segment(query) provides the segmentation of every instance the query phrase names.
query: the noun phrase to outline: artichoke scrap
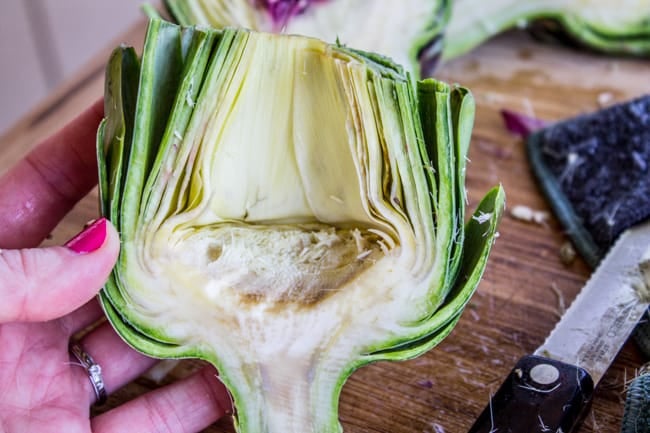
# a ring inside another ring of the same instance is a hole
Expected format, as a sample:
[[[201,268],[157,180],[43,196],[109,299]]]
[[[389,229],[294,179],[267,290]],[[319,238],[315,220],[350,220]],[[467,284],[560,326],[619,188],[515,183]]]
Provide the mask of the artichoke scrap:
[[[450,0],[236,0],[165,0],[166,8],[180,25],[209,25],[216,28],[240,27],[267,32],[297,34],[315,37],[333,43],[337,41],[355,48],[381,53],[392,58],[395,62],[408,68],[413,72],[424,76],[433,69],[442,49],[442,34],[451,10]]]
[[[530,0],[526,1],[512,0],[454,0],[451,5],[452,11],[446,28],[442,59],[446,60],[464,54],[482,43],[487,39],[507,29],[517,27],[526,27],[531,23],[543,23],[537,28],[559,37],[561,41],[574,43],[600,52],[641,56],[650,56],[650,0]]]
[[[339,432],[338,399],[344,380],[357,368],[372,361],[408,359],[426,352],[451,332],[483,273],[504,202],[503,190],[495,186],[478,205],[477,216],[464,225],[465,167],[475,102],[467,90],[430,79],[415,83],[402,69],[385,58],[309,38],[231,29],[215,30],[203,27],[181,27],[157,19],[150,22],[141,59],[131,47],[118,47],[106,67],[105,116],[98,133],[101,208],[120,231],[122,247],[118,262],[99,297],[110,321],[120,335],[138,351],[159,358],[199,358],[214,364],[232,395],[236,409],[235,424],[239,432]]]

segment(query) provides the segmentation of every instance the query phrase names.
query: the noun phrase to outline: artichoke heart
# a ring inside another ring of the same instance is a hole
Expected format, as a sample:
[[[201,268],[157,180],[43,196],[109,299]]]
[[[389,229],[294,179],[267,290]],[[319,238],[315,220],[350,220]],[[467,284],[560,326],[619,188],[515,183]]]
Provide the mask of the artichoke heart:
[[[141,59],[131,47],[117,47],[107,65],[104,119],[97,134],[101,208],[121,233],[122,247],[117,264],[100,297],[111,323],[125,340],[139,351],[160,358],[198,357],[215,365],[234,399],[238,432],[339,432],[338,397],[344,382],[354,369],[373,361],[408,359],[426,352],[449,334],[482,275],[504,203],[503,191],[497,186],[480,202],[476,216],[465,223],[465,165],[475,108],[470,92],[461,87],[452,87],[432,79],[414,82],[406,72],[386,58],[309,38],[241,30],[180,27],[157,19],[150,22]]]

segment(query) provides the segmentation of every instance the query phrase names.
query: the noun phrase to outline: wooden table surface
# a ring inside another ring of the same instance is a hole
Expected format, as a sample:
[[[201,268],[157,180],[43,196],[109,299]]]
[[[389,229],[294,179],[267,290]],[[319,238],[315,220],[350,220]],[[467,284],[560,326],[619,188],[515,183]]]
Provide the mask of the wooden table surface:
[[[553,216],[543,225],[518,220],[506,214],[501,222],[498,239],[482,282],[454,332],[439,346],[418,359],[399,363],[377,363],[355,372],[342,390],[340,416],[345,432],[417,433],[465,433],[517,359],[540,345],[559,317],[563,306],[570,303],[586,280],[591,270],[579,259],[569,265],[563,265],[558,253],[566,238]],[[435,74],[438,78],[463,84],[473,90],[478,105],[467,179],[470,209],[490,186],[500,183],[505,187],[509,209],[522,204],[536,210],[550,211],[531,176],[521,140],[505,131],[499,115],[499,109],[509,108],[550,120],[562,119],[650,92],[650,63],[646,61],[613,58],[581,53],[563,47],[540,45],[524,33],[513,32],[492,40],[470,54],[443,65]],[[53,94],[0,138],[0,172],[7,169],[41,139],[52,133],[102,95],[104,64],[112,47],[107,47],[79,74]],[[617,432],[620,427],[626,384],[644,361],[634,344],[629,341],[603,380],[580,432]],[[61,243],[79,230],[83,223],[97,215],[97,197],[94,191],[70,213],[55,231],[49,243]],[[107,405],[94,412],[107,410],[158,385],[151,377],[143,377],[114,394]],[[114,44],[124,42],[141,49],[145,26],[142,20]],[[196,368],[197,362],[183,360],[160,383],[166,383]],[[231,420],[222,420],[205,432],[232,432]]]

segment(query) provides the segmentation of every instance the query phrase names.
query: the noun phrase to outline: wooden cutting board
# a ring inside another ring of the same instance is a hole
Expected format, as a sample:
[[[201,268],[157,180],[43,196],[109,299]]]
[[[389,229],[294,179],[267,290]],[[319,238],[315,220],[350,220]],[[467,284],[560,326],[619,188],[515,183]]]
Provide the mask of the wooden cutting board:
[[[439,346],[418,359],[399,363],[377,363],[355,372],[342,390],[340,416],[345,432],[417,433],[465,433],[518,358],[533,351],[544,339],[586,280],[591,270],[579,259],[568,265],[563,264],[559,256],[560,249],[567,239],[553,216],[541,224],[522,221],[505,214],[500,226],[498,239],[482,282],[454,332]],[[505,187],[509,209],[521,204],[538,211],[550,212],[533,179],[526,160],[522,141],[505,130],[499,115],[499,109],[507,108],[550,120],[562,119],[650,92],[650,63],[646,61],[613,58],[578,52],[564,47],[541,45],[523,33],[513,32],[492,40],[470,54],[441,66],[435,76],[447,81],[460,83],[472,89],[478,106],[467,177],[469,208],[473,209],[480,198],[491,186],[501,183]],[[103,65],[111,51],[109,46],[77,76],[53,94],[0,139],[0,172],[4,171],[37,143],[103,95]],[[645,360],[631,341],[625,347],[599,387],[590,412],[579,432],[617,432],[620,428],[626,384]],[[187,374],[198,366],[196,361],[182,361],[159,384],[149,377],[141,378],[112,395],[108,403],[94,412],[103,412],[135,396]],[[94,191],[70,213],[46,243],[59,245],[79,230],[86,221],[97,216],[97,197]],[[143,20],[115,43],[124,42],[140,49],[146,24]],[[222,420],[205,432],[233,432],[231,420]]]

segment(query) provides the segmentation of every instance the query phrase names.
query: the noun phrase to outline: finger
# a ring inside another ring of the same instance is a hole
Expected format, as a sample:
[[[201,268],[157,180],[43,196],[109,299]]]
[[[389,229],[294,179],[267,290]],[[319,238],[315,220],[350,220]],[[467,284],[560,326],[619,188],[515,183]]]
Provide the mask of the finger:
[[[164,433],[197,432],[205,428],[225,415],[232,413],[229,396],[225,387],[218,378],[215,370],[211,367],[207,367],[183,380],[153,391],[101,415],[91,421],[93,433],[110,433],[114,432],[129,433],[145,433],[149,432]]]
[[[69,210],[97,184],[97,170],[95,144],[97,127],[103,115],[103,107],[100,100],[92,106],[60,131],[43,142],[0,178],[0,248],[18,248],[35,247],[46,237]]]
[[[12,321],[45,321],[61,317],[78,308],[90,300],[105,282],[116,260],[119,248],[119,241],[117,233],[111,224],[104,219],[100,219],[64,247],[56,247],[13,250],[3,250],[0,255],[0,323]]]
[[[59,319],[59,324],[63,330],[65,335],[69,337],[78,332],[83,330],[96,322],[104,316],[103,311],[97,299],[98,298],[93,298],[78,309],[67,315]]]
[[[102,375],[107,393],[109,394],[135,379],[154,365],[158,360],[142,355],[131,348],[119,337],[108,323],[104,323],[83,338],[80,345],[102,369]],[[95,402],[96,396],[86,370],[72,366],[72,371],[77,381],[88,393],[89,405]]]

